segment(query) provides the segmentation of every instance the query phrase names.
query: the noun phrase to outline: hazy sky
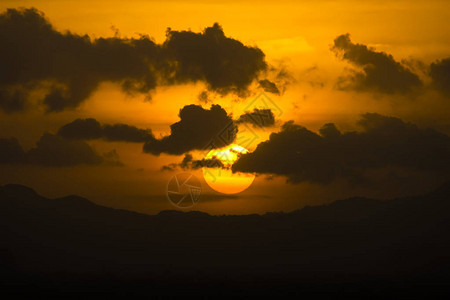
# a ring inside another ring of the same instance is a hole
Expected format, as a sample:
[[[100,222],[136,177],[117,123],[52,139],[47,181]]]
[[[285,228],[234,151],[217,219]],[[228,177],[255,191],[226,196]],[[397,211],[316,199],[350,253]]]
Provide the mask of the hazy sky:
[[[237,142],[256,137],[245,145],[251,153],[236,164],[236,170],[257,174],[254,183],[244,192],[230,196],[214,192],[203,180],[202,170],[191,167],[187,170],[202,180],[203,195],[194,209],[216,214],[253,213],[294,209],[356,195],[385,198],[424,192],[449,179],[450,87],[450,3],[446,1],[221,1],[142,1],[1,1],[0,8],[1,65],[6,65],[0,73],[0,162],[0,184],[13,183],[25,184],[50,197],[77,194],[103,205],[149,213],[175,208],[166,200],[167,183],[172,176],[184,170],[178,165],[188,152],[197,160],[204,158],[203,142],[210,139],[211,132],[234,120],[238,129]],[[241,115],[262,105],[253,102],[262,92],[275,123],[260,127],[237,121]],[[77,119],[94,118],[96,122],[76,124],[64,134],[61,128]],[[169,126],[177,122],[178,134]],[[24,11],[33,6],[37,11]]]

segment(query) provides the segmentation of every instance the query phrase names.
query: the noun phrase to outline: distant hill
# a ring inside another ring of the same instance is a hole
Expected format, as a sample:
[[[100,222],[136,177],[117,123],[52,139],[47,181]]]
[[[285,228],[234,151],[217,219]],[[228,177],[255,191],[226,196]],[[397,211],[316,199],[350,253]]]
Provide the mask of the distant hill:
[[[3,290],[34,294],[51,292],[65,295],[83,293],[139,294],[180,295],[194,294],[221,295],[292,295],[313,294],[381,296],[385,295],[436,294],[448,292],[450,275],[450,183],[427,195],[383,201],[363,198],[354,198],[337,201],[328,205],[308,207],[289,213],[269,213],[264,215],[214,216],[200,212],[164,211],[156,215],[146,215],[99,206],[78,196],[50,199],[40,196],[31,189],[20,185],[7,185],[0,187],[0,277]]]

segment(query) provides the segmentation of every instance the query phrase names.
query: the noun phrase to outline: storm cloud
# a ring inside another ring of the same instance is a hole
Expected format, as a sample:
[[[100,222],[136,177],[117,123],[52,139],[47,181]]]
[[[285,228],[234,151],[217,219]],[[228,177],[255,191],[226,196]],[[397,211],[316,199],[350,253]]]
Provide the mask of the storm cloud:
[[[77,119],[61,127],[58,132],[58,135],[69,139],[88,140],[101,138],[110,141],[137,142],[135,143],[145,142],[154,138],[150,129],[140,129],[130,125],[118,123],[119,124],[109,124],[101,125],[96,119],[90,118],[85,119]]]
[[[8,9],[0,15],[0,38],[2,42],[0,48],[0,109],[6,112],[23,111],[29,103],[32,92],[39,91],[42,95],[40,100],[44,103],[48,111],[59,111],[70,108],[75,108],[95,91],[101,82],[108,81],[120,84],[123,90],[130,94],[142,93],[148,95],[157,85],[169,85],[201,81],[205,82],[209,90],[222,94],[233,92],[239,94],[246,93],[248,86],[257,78],[259,73],[267,68],[263,53],[259,48],[246,46],[237,40],[225,36],[222,28],[217,23],[200,33],[189,31],[176,31],[168,29],[165,42],[157,45],[150,37],[143,35],[139,38],[92,38],[68,32],[58,32],[39,10],[33,9]]]
[[[382,52],[376,52],[373,48],[369,48],[365,45],[351,42],[349,34],[339,36],[335,39],[332,49],[338,56],[362,70],[354,70],[352,75],[339,78],[338,87],[342,89],[351,89],[363,91],[368,90],[391,94],[394,93],[405,93],[410,91],[414,88],[422,85],[421,81],[417,75],[413,73],[403,65],[395,60],[392,55]]]
[[[156,155],[163,153],[178,155],[186,153],[193,150],[208,150],[216,148],[220,148],[230,144],[235,140],[237,132],[237,127],[234,123],[232,117],[219,105],[212,105],[210,109],[205,109],[201,106],[192,104],[184,107],[180,110],[179,115],[180,121],[170,126],[171,134],[160,139],[151,139],[145,143],[143,148],[144,152]]]
[[[306,181],[326,184],[339,177],[346,178],[355,182],[364,180],[363,171],[374,168],[397,167],[412,170],[431,172],[448,178],[450,162],[450,137],[431,129],[421,129],[413,124],[404,122],[397,118],[384,116],[373,113],[368,113],[363,115],[358,124],[362,127],[362,132],[349,132],[341,133],[332,122],[325,125],[320,131],[320,135],[290,121],[284,124],[280,132],[271,134],[269,140],[259,144],[254,152],[242,155],[232,167],[232,171],[261,173],[287,176],[289,181],[295,183]]]

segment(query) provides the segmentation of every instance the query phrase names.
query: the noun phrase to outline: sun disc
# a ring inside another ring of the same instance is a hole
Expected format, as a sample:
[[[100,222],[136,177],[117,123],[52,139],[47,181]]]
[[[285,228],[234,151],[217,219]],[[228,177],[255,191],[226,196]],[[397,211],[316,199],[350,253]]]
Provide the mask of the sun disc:
[[[232,144],[223,148],[211,150],[205,157],[205,159],[219,159],[226,168],[222,168],[218,167],[214,168],[209,168],[205,167],[202,169],[204,178],[208,185],[213,189],[218,192],[226,194],[233,194],[241,192],[247,189],[252,183],[254,181],[255,175],[246,173],[234,173],[230,170],[232,165],[239,157],[239,156],[248,152],[245,148],[235,144]]]

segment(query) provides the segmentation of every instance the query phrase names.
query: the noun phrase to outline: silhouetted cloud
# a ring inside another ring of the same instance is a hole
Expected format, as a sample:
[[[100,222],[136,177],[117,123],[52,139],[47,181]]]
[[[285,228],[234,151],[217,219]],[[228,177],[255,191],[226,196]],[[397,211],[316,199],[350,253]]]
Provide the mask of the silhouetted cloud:
[[[267,92],[268,92],[276,94],[280,94],[280,92],[276,84],[270,81],[271,80],[263,79],[265,80],[260,80],[259,83],[260,87],[262,87],[266,93]]]
[[[0,164],[15,163],[24,162],[25,160],[25,153],[22,147],[16,138],[10,137],[12,138],[0,138]]]
[[[324,125],[319,129],[319,134],[325,138],[332,138],[337,137],[341,135],[340,131],[337,129],[334,123],[328,123]]]
[[[275,118],[273,112],[269,109],[260,109],[256,108],[251,112],[247,112],[241,115],[236,121],[237,124],[242,123],[247,123],[251,124],[255,127],[269,127],[274,125],[275,123]]]
[[[153,139],[153,135],[149,129],[141,129],[125,124],[115,124],[111,125],[103,125],[103,132],[106,139],[110,141],[116,141],[137,142],[144,142]]]
[[[435,62],[430,65],[430,74],[434,87],[445,95],[450,97],[450,56],[449,58],[443,59]]]
[[[140,142],[145,142],[154,138],[150,129],[140,129],[130,125],[124,124],[108,124],[102,125],[96,120],[92,118],[85,119],[77,119],[61,127],[58,132],[58,135],[71,139],[78,139],[83,140],[98,139],[102,138],[109,141]]]
[[[100,123],[96,120],[92,118],[85,119],[77,119],[72,122],[62,126],[58,131],[58,135],[66,138],[73,139],[87,140],[94,139],[98,139],[103,137],[103,129]]]
[[[152,139],[146,142],[143,148],[144,152],[156,155],[163,153],[179,155],[186,153],[193,150],[204,150],[223,147],[232,143],[236,139],[237,128],[232,119],[220,105],[212,105],[210,109],[205,109],[198,105],[191,104],[182,108],[179,113],[180,121],[170,126],[171,134],[160,139]]]
[[[204,81],[209,89],[222,94],[232,92],[240,94],[245,93],[248,87],[261,71],[267,69],[263,52],[258,48],[246,46],[234,39],[226,37],[221,27],[217,23],[205,29],[202,33],[168,30],[165,42],[157,45],[150,37],[143,35],[139,38],[123,38],[117,37],[92,39],[69,32],[59,32],[51,25],[42,12],[33,9],[9,9],[0,15],[0,37],[2,41],[0,48],[0,108],[7,112],[19,111],[25,109],[31,92],[38,89],[46,92],[42,99],[49,111],[58,111],[76,107],[93,93],[101,82],[108,81],[119,83],[124,91],[131,94],[140,93],[147,94],[157,86],[200,81]]]
[[[327,124],[320,130],[321,136],[291,121],[284,124],[281,131],[277,133],[272,133],[269,140],[259,144],[254,152],[242,155],[232,167],[233,171],[262,173],[288,176],[288,181],[295,182],[308,181],[322,183],[328,183],[338,177],[348,178],[355,182],[364,179],[362,173],[369,168],[390,167],[398,167],[410,170],[428,171],[445,176],[449,176],[450,154],[450,137],[431,129],[420,129],[413,124],[404,122],[398,118],[388,117],[373,113],[366,113],[358,123],[363,128],[363,132],[339,132],[333,124]]]
[[[168,61],[177,63],[176,67],[172,64],[168,71],[175,76],[165,74],[167,78],[175,80],[177,82],[188,82],[200,80],[204,80],[212,90],[224,94],[231,92],[235,92],[240,93],[245,92],[247,88],[257,76],[259,72],[266,69],[267,65],[264,60],[264,54],[260,49],[252,47],[247,47],[237,40],[226,37],[220,25],[216,23],[211,27],[206,27],[203,33],[195,33],[191,31],[178,31],[168,30],[167,38],[163,45],[164,54],[167,54]]]
[[[209,168],[226,168],[221,160],[214,156],[210,159],[206,159],[204,158],[200,160],[195,160],[191,154],[187,153],[184,157],[182,161],[179,163],[173,163],[166,165],[161,168],[162,171],[173,171],[179,168],[184,169],[190,169],[194,170],[199,169],[204,167]]]
[[[67,139],[59,135],[55,135],[48,133],[44,133],[35,146],[26,153],[16,138],[0,138],[0,164],[31,164],[47,166],[59,167],[81,165],[95,165],[102,164],[114,166],[123,166],[115,149],[108,152],[102,155],[98,154],[90,145],[83,141],[79,140]]]
[[[352,43],[349,34],[345,34],[337,37],[334,41],[334,45],[331,49],[337,54],[342,55],[342,59],[346,60],[358,67],[362,68],[362,71],[355,71],[351,76],[345,77],[341,77],[338,83],[339,88],[346,89],[348,88],[358,90],[372,90],[384,93],[408,92],[415,87],[421,86],[421,82],[418,76],[397,61],[389,54],[382,52],[377,52],[373,49],[369,48],[365,45]]]
[[[70,140],[64,138],[57,135],[53,135],[48,133],[45,133],[36,144],[36,147],[31,149],[28,153],[28,158],[31,163],[49,166],[71,166],[83,164],[93,165],[102,163],[103,158],[84,141]]]

